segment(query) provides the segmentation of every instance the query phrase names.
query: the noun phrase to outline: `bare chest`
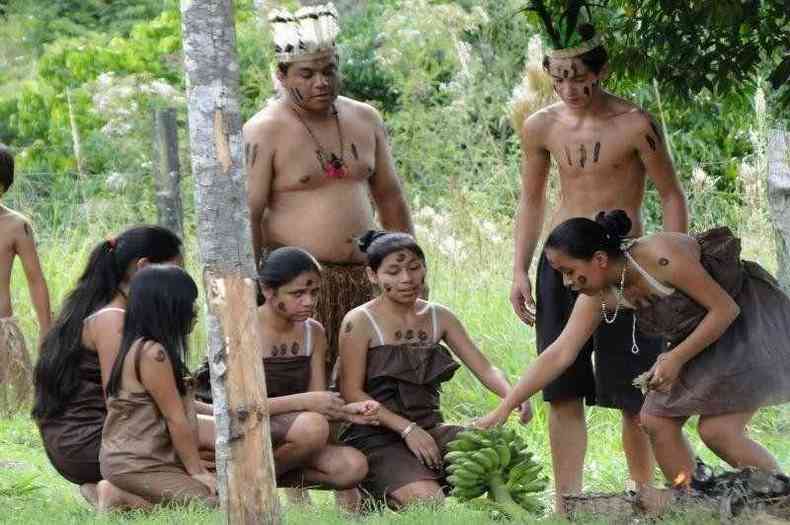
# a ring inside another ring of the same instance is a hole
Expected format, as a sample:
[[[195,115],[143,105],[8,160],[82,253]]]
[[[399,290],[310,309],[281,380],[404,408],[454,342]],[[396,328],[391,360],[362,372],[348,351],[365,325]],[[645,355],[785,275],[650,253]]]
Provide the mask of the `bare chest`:
[[[617,128],[612,125],[611,129],[601,127],[586,129],[576,129],[560,127],[550,135],[547,145],[553,159],[563,173],[579,174],[600,171],[606,172],[628,170],[639,164],[637,152],[630,139],[619,133]]]
[[[340,180],[362,182],[367,182],[375,171],[375,138],[372,132],[368,134],[352,125],[345,125],[341,122],[342,137],[336,125],[315,127],[307,127],[300,123],[296,123],[279,139],[274,159],[273,191],[293,191],[317,189]]]

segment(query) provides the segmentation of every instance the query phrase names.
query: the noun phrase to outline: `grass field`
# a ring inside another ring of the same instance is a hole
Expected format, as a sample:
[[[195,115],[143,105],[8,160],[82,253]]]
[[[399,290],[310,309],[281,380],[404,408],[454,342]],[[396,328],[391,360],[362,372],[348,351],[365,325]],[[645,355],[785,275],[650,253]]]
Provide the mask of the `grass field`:
[[[517,321],[508,301],[512,248],[509,222],[499,223],[475,210],[455,210],[451,213],[438,213],[424,207],[417,215],[420,239],[428,254],[432,299],[450,307],[459,317],[485,353],[513,380],[534,356],[534,332]],[[83,503],[75,487],[59,477],[48,463],[35,427],[24,411],[11,419],[0,419],[0,523],[40,524],[69,523],[222,523],[222,514],[197,507],[161,510],[150,514],[130,513],[99,517]],[[34,206],[23,189],[9,195],[8,204],[30,214],[36,222],[41,255],[55,308],[77,277],[92,246],[107,235],[135,223],[154,219],[150,206],[129,207],[127,196],[119,195],[100,202],[78,205]],[[589,444],[584,483],[589,491],[620,491],[627,474],[619,436],[619,416],[615,411],[591,408],[588,412]],[[484,391],[468,372],[462,369],[443,391],[443,407],[448,420],[462,422],[484,413],[496,403],[492,395]],[[398,514],[387,511],[356,519],[364,524],[401,524],[488,523],[489,517],[450,500],[443,509],[421,508]],[[790,409],[783,407],[763,410],[755,419],[750,431],[776,454],[784,468],[790,467]],[[764,216],[745,209],[743,222],[731,225],[748,236],[744,244],[747,257],[757,259],[773,270],[775,265]],[[343,523],[351,519],[336,512],[329,494],[315,494],[316,506],[310,509],[286,509],[285,520],[288,524],[315,523]],[[524,438],[543,460],[548,475],[550,471],[545,405],[537,399],[532,401],[536,417],[529,426],[519,428]],[[24,276],[17,264],[13,276],[13,293],[16,313],[31,344],[36,340],[35,318],[29,304]],[[195,235],[187,231],[187,266],[193,276],[199,277]],[[699,454],[713,466],[724,467],[715,456],[700,446],[692,425],[689,431]],[[706,516],[673,516],[666,523],[719,522]],[[203,353],[204,332],[197,328],[192,347],[194,361]],[[541,523],[561,522],[548,516]]]

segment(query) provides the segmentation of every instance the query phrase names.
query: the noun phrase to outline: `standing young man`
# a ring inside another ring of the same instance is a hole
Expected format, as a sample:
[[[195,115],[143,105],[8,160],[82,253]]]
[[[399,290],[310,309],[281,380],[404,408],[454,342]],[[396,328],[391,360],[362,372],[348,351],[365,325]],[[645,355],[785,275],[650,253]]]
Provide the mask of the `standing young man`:
[[[528,274],[544,221],[549,168],[552,158],[558,169],[560,184],[559,203],[551,215],[550,228],[572,217],[594,218],[600,210],[625,209],[634,224],[629,235],[637,237],[643,234],[641,215],[646,179],[654,182],[661,200],[665,231],[687,232],[687,204],[674,170],[660,128],[652,117],[633,104],[603,90],[602,83],[608,75],[607,56],[601,37],[589,23],[569,31],[552,31],[555,48],[544,57],[543,68],[551,77],[559,101],[527,117],[521,131],[522,162],[521,169],[522,190],[516,217],[514,271],[511,301],[518,316],[529,325],[536,324],[538,354],[555,340],[568,320],[576,294],[567,288],[564,276],[550,267],[542,253],[538,263],[535,303]],[[544,400],[550,403],[549,431],[555,480],[557,511],[564,512],[563,494],[580,493],[587,440],[583,402],[622,410],[622,439],[631,478],[638,483],[649,483],[653,474],[653,461],[647,437],[639,427],[638,414],[644,397],[631,384],[634,377],[654,364],[663,342],[645,338],[635,330],[633,314],[622,311],[613,323],[604,325],[588,343],[573,366],[543,391]],[[606,354],[605,366],[594,367],[591,354]],[[558,41],[560,34],[576,36],[573,46]]]
[[[413,233],[412,221],[394,165],[384,124],[378,112],[367,104],[338,95],[340,81],[335,40],[338,31],[336,11],[331,3],[324,6],[303,8],[295,13],[276,11],[270,16],[277,60],[276,76],[282,87],[280,97],[272,101],[245,124],[243,132],[249,181],[248,185],[254,253],[258,262],[278,246],[295,246],[307,250],[321,262],[324,269],[317,318],[327,330],[330,361],[337,355],[337,331],[346,312],[372,298],[372,289],[365,273],[365,258],[354,241],[374,226],[374,206],[383,229]]]
[[[0,204],[0,414],[17,410],[28,398],[32,383],[32,366],[23,335],[13,315],[11,296],[11,274],[14,261],[18,256],[27,279],[32,303],[38,319],[39,331],[41,337],[49,330],[51,315],[48,288],[41,268],[30,221],[19,213]],[[11,186],[14,180],[14,159],[11,153],[4,145],[0,144],[0,199]],[[8,396],[11,387],[13,387],[15,400],[10,400]]]

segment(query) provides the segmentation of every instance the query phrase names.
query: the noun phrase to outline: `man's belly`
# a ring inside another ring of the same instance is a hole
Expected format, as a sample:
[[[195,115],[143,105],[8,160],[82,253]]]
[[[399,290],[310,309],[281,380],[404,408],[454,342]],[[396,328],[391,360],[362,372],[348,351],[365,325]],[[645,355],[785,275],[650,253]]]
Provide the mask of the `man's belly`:
[[[342,200],[315,198],[298,202],[281,202],[269,209],[264,217],[262,225],[265,243],[272,246],[298,246],[308,251],[319,260],[330,262],[366,262],[365,255],[357,248],[356,239],[368,230],[376,228],[369,203],[366,198],[360,199],[348,196]]]
[[[556,226],[569,219],[579,217],[585,217],[594,220],[597,214],[602,211],[608,212],[617,209],[623,209],[628,215],[632,223],[631,231],[629,232],[629,236],[641,236],[643,233],[643,226],[641,218],[641,205],[634,206],[626,202],[619,202],[615,199],[610,199],[597,202],[569,202],[561,200],[552,215],[549,231],[553,230]]]

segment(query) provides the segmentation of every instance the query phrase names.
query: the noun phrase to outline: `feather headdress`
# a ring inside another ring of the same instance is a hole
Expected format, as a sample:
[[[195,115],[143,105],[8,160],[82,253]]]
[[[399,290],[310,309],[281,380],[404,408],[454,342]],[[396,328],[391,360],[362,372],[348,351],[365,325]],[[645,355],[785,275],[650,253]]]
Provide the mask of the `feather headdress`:
[[[320,6],[302,8],[292,14],[289,10],[275,10],[270,13],[269,20],[271,25],[277,62],[288,63],[322,57],[336,52],[335,41],[339,32],[338,15],[333,2]]]
[[[544,28],[545,33],[544,40],[547,48],[546,55],[552,58],[570,58],[578,56],[604,44],[603,33],[596,33],[592,23],[593,19],[589,3],[583,0],[569,0],[562,2],[538,0],[532,0],[523,11],[531,11],[537,14]],[[557,10],[546,4],[556,4],[563,3],[563,10],[557,15],[551,11]]]

